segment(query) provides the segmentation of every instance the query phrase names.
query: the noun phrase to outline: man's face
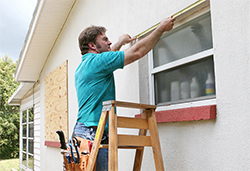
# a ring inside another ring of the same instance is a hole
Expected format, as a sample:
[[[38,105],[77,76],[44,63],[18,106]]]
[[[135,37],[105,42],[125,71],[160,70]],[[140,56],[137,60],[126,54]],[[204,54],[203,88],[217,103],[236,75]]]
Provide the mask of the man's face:
[[[111,43],[105,33],[102,33],[102,35],[98,35],[96,41],[95,46],[96,44],[96,49],[98,53],[106,52],[111,50],[111,47],[110,47],[112,43]]]

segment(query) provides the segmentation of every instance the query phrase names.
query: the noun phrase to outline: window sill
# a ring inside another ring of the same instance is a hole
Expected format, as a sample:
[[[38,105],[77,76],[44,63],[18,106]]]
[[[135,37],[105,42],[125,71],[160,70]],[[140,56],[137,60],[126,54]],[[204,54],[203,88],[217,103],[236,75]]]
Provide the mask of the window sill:
[[[208,120],[215,119],[216,117],[216,105],[206,105],[208,106],[191,107],[179,109],[167,110],[161,111],[157,111],[155,112],[156,118],[157,123],[174,122],[187,121]],[[134,117],[139,118],[141,117],[141,114],[139,114]]]
[[[50,141],[45,141],[45,146],[52,147],[60,148],[61,145],[60,142]]]

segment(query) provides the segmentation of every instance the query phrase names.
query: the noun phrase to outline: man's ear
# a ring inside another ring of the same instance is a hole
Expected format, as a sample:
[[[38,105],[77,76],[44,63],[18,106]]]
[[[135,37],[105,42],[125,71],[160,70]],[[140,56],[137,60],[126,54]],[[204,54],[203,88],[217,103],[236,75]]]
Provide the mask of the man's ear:
[[[96,50],[96,46],[93,42],[89,42],[88,45],[91,50]]]

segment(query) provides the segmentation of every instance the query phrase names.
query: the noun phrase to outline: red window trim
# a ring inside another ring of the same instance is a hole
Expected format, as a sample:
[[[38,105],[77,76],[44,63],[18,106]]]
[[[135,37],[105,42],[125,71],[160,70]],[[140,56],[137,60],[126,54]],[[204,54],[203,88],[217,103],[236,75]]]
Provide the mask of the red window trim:
[[[216,117],[216,105],[209,105],[205,106],[193,107],[178,109],[161,111],[157,111],[155,112],[157,123],[173,122],[186,121],[208,120],[209,120],[217,118]],[[134,117],[139,118],[141,117],[141,114],[139,114]]]
[[[207,120],[216,119],[216,105],[209,105],[205,106],[193,107],[178,109],[161,111],[157,111],[155,112],[157,123],[174,122],[184,121],[188,121]],[[45,146],[60,148],[61,145],[60,142],[52,141],[45,141]],[[141,114],[139,114],[134,117],[139,118],[141,117]]]
[[[52,141],[45,141],[45,146],[53,147],[60,148],[61,145],[60,142]]]

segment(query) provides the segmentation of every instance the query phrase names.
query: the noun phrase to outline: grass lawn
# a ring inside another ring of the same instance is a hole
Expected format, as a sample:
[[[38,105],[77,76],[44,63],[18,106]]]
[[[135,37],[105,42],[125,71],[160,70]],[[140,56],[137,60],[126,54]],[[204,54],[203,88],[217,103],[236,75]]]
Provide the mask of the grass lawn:
[[[0,160],[0,165],[1,171],[11,171],[11,168],[13,168],[18,171],[19,169],[19,158],[15,158],[17,159],[10,159]]]

